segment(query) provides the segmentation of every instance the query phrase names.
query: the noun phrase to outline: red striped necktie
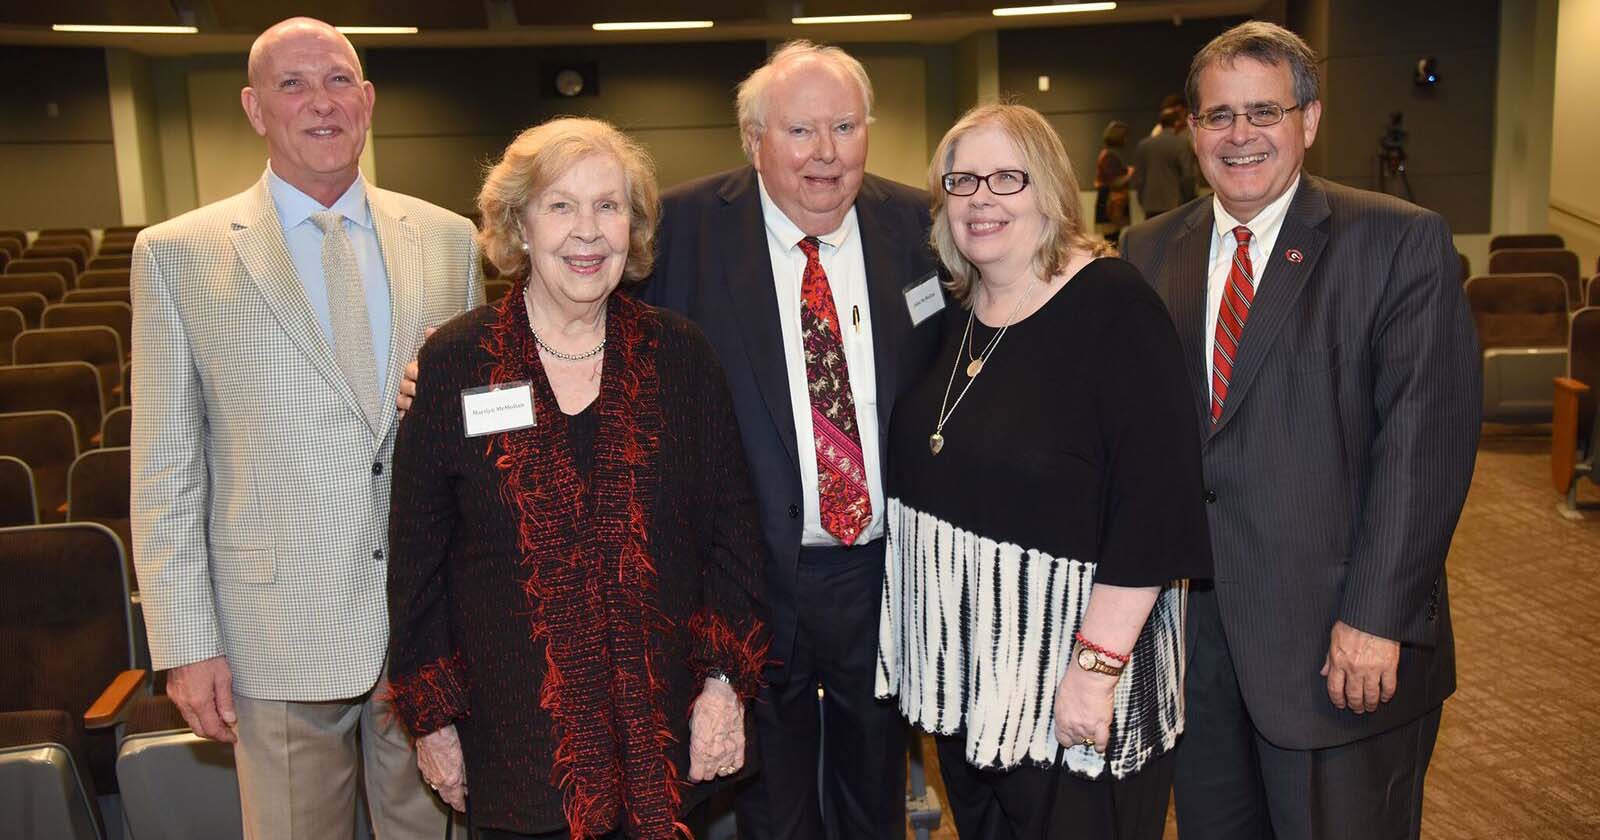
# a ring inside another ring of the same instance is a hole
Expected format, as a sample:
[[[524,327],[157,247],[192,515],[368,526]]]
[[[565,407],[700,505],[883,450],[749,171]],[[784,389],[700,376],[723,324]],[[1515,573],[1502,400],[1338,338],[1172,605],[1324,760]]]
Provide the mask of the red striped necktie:
[[[820,519],[824,528],[844,545],[852,545],[871,520],[872,510],[847,362],[844,353],[841,328],[829,282],[820,260],[817,240],[808,236],[797,244],[807,257],[803,278],[800,322],[817,463]]]
[[[1253,234],[1248,228],[1241,225],[1232,230],[1237,242],[1217,319],[1212,364],[1212,395],[1210,409],[1211,424],[1215,425],[1222,415],[1245,324],[1248,319],[1253,301],[1255,286],[1248,246]]]

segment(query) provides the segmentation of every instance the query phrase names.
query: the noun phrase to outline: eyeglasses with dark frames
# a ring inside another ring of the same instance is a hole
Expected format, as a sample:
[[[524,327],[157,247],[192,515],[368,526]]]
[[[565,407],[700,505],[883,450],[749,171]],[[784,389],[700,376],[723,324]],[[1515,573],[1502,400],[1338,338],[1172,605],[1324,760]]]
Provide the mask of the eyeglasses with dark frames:
[[[1225,108],[1205,112],[1191,119],[1198,125],[1207,130],[1218,131],[1230,129],[1238,117],[1244,117],[1252,125],[1258,127],[1268,127],[1280,123],[1289,112],[1299,109],[1300,105],[1285,107],[1272,103],[1268,103],[1252,107],[1243,112],[1234,112]]]
[[[1020,192],[1030,184],[1029,174],[1020,170],[999,170],[984,176],[966,172],[948,172],[941,179],[943,188],[948,194],[956,196],[972,196],[978,191],[980,184],[987,185],[993,195],[1012,195]]]

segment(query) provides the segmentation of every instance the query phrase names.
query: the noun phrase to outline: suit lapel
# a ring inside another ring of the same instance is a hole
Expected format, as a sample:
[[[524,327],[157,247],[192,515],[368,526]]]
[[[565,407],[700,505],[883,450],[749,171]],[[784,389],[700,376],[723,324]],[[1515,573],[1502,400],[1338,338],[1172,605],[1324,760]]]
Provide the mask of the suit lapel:
[[[887,434],[897,386],[897,356],[904,345],[902,338],[910,318],[901,316],[905,306],[896,300],[904,284],[914,278],[907,278],[903,261],[908,249],[891,247],[896,240],[881,214],[882,195],[870,180],[863,184],[856,206],[871,317],[878,419],[880,436]]]
[[[1198,416],[1204,434],[1209,432],[1209,413],[1210,385],[1206,377],[1206,361],[1211,352],[1211,337],[1205,334],[1208,279],[1207,270],[1214,217],[1212,205],[1208,200],[1192,211],[1184,231],[1177,240],[1174,253],[1168,256],[1177,268],[1174,288],[1170,291],[1173,315],[1181,340]]]
[[[723,276],[739,317],[746,351],[758,386],[782,441],[792,461],[798,466],[796,432],[784,354],[778,304],[754,168],[748,168],[725,186],[719,195],[724,202],[711,235],[718,243],[723,255]]]
[[[1329,213],[1324,192],[1311,176],[1302,174],[1302,181],[1286,215],[1263,275],[1245,327],[1222,415],[1212,432],[1218,433],[1237,412],[1239,404],[1245,399],[1271,348],[1302,294],[1326,243],[1327,235],[1317,228]],[[1296,263],[1284,256],[1291,251],[1298,251],[1302,259]]]
[[[293,264],[264,175],[250,193],[231,227],[231,239],[242,263],[284,331],[353,412],[365,421],[365,415],[352,389],[339,369]]]
[[[399,414],[394,408],[398,387],[415,341],[420,344],[419,299],[420,292],[414,272],[424,264],[420,237],[414,225],[401,212],[391,212],[377,191],[368,186],[368,205],[378,238],[390,290],[391,326],[384,392],[380,396],[378,425],[373,431],[380,441],[396,421]]]

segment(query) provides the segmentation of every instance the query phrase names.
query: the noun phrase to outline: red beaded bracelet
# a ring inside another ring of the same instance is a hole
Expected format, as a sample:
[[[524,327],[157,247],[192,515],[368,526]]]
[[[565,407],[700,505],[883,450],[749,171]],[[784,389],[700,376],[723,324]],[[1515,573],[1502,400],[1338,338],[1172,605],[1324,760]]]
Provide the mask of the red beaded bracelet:
[[[1118,654],[1087,639],[1081,632],[1076,632],[1075,637],[1076,641],[1084,648],[1106,657],[1125,666],[1130,660],[1131,654]]]

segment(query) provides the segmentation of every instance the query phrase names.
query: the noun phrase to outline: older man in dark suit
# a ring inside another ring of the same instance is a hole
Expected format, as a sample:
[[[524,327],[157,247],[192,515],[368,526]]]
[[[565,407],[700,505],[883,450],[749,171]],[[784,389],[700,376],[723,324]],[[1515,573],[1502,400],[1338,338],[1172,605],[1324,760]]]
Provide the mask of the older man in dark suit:
[[[937,344],[943,293],[927,238],[930,222],[925,194],[864,172],[872,97],[870,82],[860,64],[841,50],[800,41],[783,46],[739,87],[738,106],[743,145],[752,165],[685,184],[664,195],[656,267],[644,293],[646,301],[686,313],[705,331],[725,367],[759,502],[770,562],[767,575],[776,667],[755,716],[763,770],[738,803],[740,838],[883,838],[904,836],[905,727],[893,705],[873,700],[876,637],[884,564],[883,451],[894,400],[928,363]],[[816,780],[820,748],[828,819],[825,828]]]
[[[1322,115],[1314,54],[1297,35],[1271,24],[1251,21],[1222,34],[1195,57],[1187,85],[1199,165],[1217,194],[1128,231],[1124,249],[1164,296],[1189,353],[1203,447],[1216,575],[1214,588],[1196,587],[1191,608],[1186,734],[1178,753],[1175,805],[1184,840],[1215,838],[1399,838],[1419,835],[1423,782],[1446,698],[1455,688],[1454,659],[1444,562],[1475,463],[1481,387],[1476,338],[1448,228],[1439,215],[1388,197],[1340,186],[1300,171]]]

